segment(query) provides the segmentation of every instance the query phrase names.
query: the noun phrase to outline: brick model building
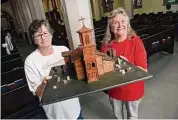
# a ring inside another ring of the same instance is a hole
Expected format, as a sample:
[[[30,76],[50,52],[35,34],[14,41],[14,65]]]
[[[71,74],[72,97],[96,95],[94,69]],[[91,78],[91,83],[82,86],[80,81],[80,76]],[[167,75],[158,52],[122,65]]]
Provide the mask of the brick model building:
[[[93,42],[92,35],[92,30],[88,28],[83,24],[83,26],[78,32],[80,39],[81,45],[79,45],[79,47],[75,49],[70,51],[64,52],[62,54],[65,60],[65,61],[70,73],[72,73],[68,75],[77,76],[75,77],[79,80],[82,80],[87,79],[88,83],[90,83],[99,80],[101,75],[105,74],[103,73],[114,71],[114,68],[115,62],[113,58],[108,56],[107,54],[97,51],[96,46]],[[108,54],[112,55],[111,51],[108,51]]]

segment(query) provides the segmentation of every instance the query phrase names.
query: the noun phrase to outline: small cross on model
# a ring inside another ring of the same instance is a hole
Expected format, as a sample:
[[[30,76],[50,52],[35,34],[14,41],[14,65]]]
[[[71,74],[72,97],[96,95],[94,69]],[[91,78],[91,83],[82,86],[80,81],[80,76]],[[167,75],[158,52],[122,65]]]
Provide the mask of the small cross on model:
[[[85,26],[84,23],[85,17],[84,19],[81,15],[81,19],[78,20],[81,21],[82,21],[83,27]]]

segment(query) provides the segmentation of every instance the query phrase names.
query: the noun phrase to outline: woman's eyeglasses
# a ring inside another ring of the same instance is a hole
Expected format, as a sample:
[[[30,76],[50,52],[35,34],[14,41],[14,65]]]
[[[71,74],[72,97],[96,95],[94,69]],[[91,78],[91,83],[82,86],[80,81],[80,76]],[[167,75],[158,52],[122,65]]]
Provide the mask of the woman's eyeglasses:
[[[46,31],[47,32],[40,33],[39,35],[39,33],[34,35],[34,38],[38,40],[42,38],[42,36],[45,37],[49,37],[50,33]]]

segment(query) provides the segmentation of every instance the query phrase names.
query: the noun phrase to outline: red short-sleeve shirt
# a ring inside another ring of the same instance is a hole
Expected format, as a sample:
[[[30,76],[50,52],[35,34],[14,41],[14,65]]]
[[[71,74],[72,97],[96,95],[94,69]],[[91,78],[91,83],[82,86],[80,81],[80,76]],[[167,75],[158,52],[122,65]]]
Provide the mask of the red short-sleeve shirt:
[[[136,66],[139,66],[145,69],[147,69],[147,57],[145,49],[143,43],[138,36],[134,36],[131,40],[127,39],[121,42],[118,42],[112,41],[111,46],[116,52],[116,55],[119,55],[124,57],[132,64]],[[111,97],[119,100],[126,101],[132,101],[140,99],[144,94],[144,81],[138,81],[140,82],[136,82],[125,85],[115,88],[109,90],[108,93],[110,96]],[[107,49],[104,44],[103,46],[102,44],[102,51],[106,53]]]

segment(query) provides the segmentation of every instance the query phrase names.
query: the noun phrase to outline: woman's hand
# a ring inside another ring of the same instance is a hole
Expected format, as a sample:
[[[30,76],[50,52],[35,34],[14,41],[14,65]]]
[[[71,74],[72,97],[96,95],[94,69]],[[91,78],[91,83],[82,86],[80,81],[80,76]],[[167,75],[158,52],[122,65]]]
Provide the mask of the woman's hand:
[[[46,84],[47,84],[48,80],[49,80],[53,77],[51,76],[46,76],[45,78],[44,76],[43,83]]]
[[[123,56],[122,56],[120,56],[121,58],[127,61],[129,60],[125,57]]]
[[[143,68],[140,66],[136,66],[139,68],[145,71],[146,73],[147,71],[148,70]],[[127,61],[129,60],[123,56],[120,56],[121,58]]]
[[[145,71],[146,73],[148,70],[143,68],[139,66],[136,66],[139,68]]]
[[[48,76],[44,77],[44,78],[41,84],[37,87],[36,94],[38,97],[42,97],[44,91],[47,83],[48,81],[49,80],[53,77],[51,76]]]

